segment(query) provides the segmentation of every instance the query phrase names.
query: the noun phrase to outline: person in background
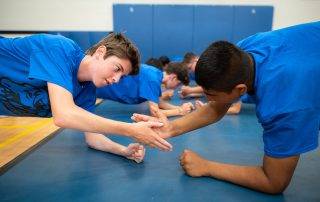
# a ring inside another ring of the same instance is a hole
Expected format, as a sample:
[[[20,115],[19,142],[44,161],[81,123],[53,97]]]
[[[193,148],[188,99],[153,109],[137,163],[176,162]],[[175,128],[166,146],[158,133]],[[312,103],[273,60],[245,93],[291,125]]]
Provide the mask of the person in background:
[[[197,55],[191,52],[187,52],[184,56],[182,63],[188,68],[189,72],[189,76],[190,80],[195,80],[195,67],[199,58]],[[189,86],[183,85],[185,86],[182,86],[179,92],[180,98],[182,98],[183,99],[188,97],[188,98],[192,97],[193,98],[203,97],[203,89],[199,86]]]
[[[161,109],[162,112],[167,116],[175,116],[184,115],[192,111],[195,107],[190,103],[185,103],[180,106],[173,105],[168,102],[161,99],[161,94],[162,92],[161,85],[168,89],[173,89],[177,87],[181,84],[188,84],[189,82],[188,73],[187,69],[183,67],[181,63],[170,63],[167,69],[163,72],[152,66],[144,64],[141,65],[140,72],[137,76],[128,76],[116,84],[102,88],[97,89],[97,97],[99,98],[111,100],[127,104],[138,104],[144,102],[148,102],[149,107],[154,106]]]
[[[168,66],[168,65],[171,61],[170,60],[167,56],[163,55],[164,56],[160,56],[159,59],[162,64],[163,68],[164,71]]]

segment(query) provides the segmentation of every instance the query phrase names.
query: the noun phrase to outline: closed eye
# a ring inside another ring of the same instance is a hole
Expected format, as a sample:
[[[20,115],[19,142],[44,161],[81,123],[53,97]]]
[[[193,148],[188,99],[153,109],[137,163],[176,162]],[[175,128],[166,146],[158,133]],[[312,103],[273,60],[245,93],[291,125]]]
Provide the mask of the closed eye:
[[[114,72],[120,72],[118,71],[124,72],[124,69],[121,64],[115,64],[115,68]]]

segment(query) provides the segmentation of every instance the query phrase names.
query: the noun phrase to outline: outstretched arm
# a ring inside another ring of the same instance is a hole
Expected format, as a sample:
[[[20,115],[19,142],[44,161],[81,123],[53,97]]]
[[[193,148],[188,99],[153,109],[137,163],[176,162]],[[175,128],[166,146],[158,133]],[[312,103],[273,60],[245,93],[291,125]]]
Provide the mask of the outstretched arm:
[[[144,123],[134,124],[116,121],[108,119],[98,116],[83,109],[74,104],[73,98],[71,93],[65,89],[55,84],[48,83],[48,88],[50,100],[51,108],[53,116],[54,122],[59,127],[76,129],[81,131],[94,133],[105,134],[115,134],[122,135],[134,138],[137,141],[148,145],[152,147],[156,147],[165,151],[171,150],[172,146],[167,142],[152,131],[151,127],[159,127],[162,125],[154,122],[152,123]]]
[[[157,120],[164,124],[162,128],[154,128],[154,132],[155,131],[163,138],[168,138],[180,135],[186,132],[188,132],[205,126],[218,121],[223,117],[231,104],[213,102],[209,102],[208,104],[194,111],[193,112],[171,122],[167,118],[158,108],[154,107],[151,108],[152,113],[153,117],[136,113],[132,115],[131,119],[137,122],[150,121]]]
[[[194,111],[193,112],[173,121],[172,120],[171,127],[169,134],[170,137],[176,136],[190,131],[203,127],[216,122],[220,120],[226,113],[230,105],[230,104],[214,102],[209,102],[208,104]]]
[[[299,156],[295,156],[284,158],[275,158],[264,155],[263,164],[262,166],[243,166],[228,164],[220,163],[212,161],[207,160],[201,157],[195,153],[189,150],[185,150],[180,158],[180,163],[184,170],[187,174],[193,177],[197,177],[206,176],[229,182],[252,189],[263,192],[271,194],[278,194],[283,192],[289,184],[299,159]]]
[[[194,108],[193,104],[191,102],[185,103],[180,106],[178,106],[171,104],[168,102],[161,99],[160,100],[158,106],[160,108],[161,112],[165,114],[167,117],[176,116],[180,116],[185,115],[191,112]],[[150,104],[148,105],[156,105],[156,103],[150,102],[149,102]]]
[[[179,90],[179,94],[181,98],[192,97],[202,97],[203,95],[203,88],[199,86],[194,87],[186,86],[182,86],[180,92]]]
[[[112,141],[104,135],[100,134],[94,133],[85,132],[85,136],[86,142],[88,146],[94,149],[102,151],[107,152],[126,157],[126,158],[131,159],[139,163],[143,160],[145,154],[145,150],[143,146],[137,143],[133,143],[128,145],[127,147],[125,146]]]

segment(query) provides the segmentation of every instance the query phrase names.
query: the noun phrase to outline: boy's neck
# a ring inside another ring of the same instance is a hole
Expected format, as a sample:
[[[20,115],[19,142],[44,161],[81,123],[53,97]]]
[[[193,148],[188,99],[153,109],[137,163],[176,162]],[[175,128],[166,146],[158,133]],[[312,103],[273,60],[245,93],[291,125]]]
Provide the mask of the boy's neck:
[[[86,81],[90,81],[91,79],[91,74],[90,70],[89,65],[91,58],[91,56],[87,55],[82,59],[82,60],[79,66],[78,72],[77,75],[78,81],[82,82]]]
[[[254,59],[251,54],[247,53],[247,55],[249,58],[249,77],[248,81],[246,85],[248,86],[248,94],[254,94],[254,89],[255,73],[255,63]]]
[[[162,84],[165,84],[166,83],[168,74],[164,71],[163,72]]]

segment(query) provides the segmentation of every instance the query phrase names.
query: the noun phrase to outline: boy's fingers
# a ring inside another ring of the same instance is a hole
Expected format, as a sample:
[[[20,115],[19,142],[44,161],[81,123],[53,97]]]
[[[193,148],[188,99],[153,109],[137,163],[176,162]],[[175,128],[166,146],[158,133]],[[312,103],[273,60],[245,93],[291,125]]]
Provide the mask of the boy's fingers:
[[[163,147],[165,151],[172,151],[172,147],[173,148],[171,144],[165,140],[158,136],[156,137],[157,143],[159,143],[162,147],[163,145],[162,149]]]
[[[152,107],[151,109],[158,119],[159,118],[161,120],[163,120],[167,118],[162,112],[159,112],[161,111],[157,108]]]
[[[159,122],[152,121],[148,121],[147,123],[148,127],[152,128],[153,127],[157,127],[158,128],[163,126],[163,123]]]

